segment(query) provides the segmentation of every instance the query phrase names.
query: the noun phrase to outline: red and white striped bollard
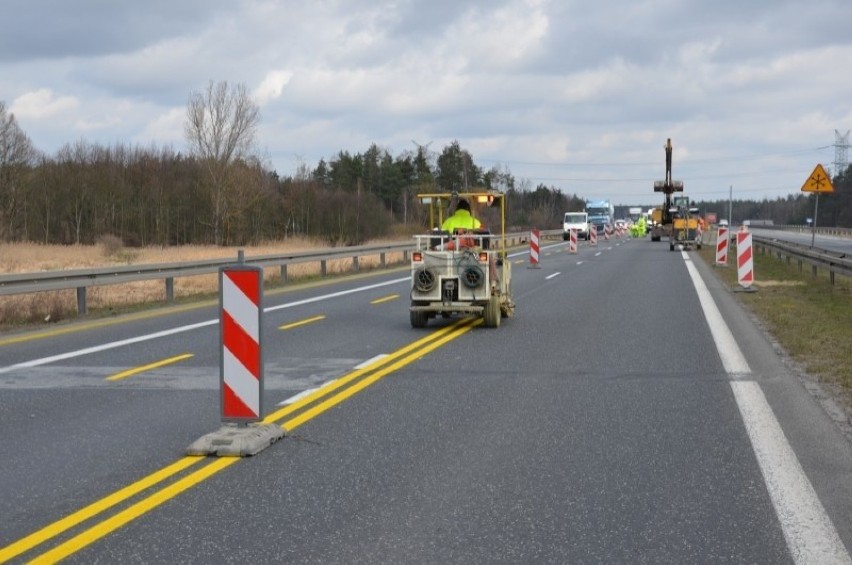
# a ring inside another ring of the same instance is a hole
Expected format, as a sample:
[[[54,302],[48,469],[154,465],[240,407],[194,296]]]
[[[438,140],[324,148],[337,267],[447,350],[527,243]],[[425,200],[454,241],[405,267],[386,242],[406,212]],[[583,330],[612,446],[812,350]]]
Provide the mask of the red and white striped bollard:
[[[241,265],[224,267],[220,271],[220,304],[221,368],[220,384],[222,420],[232,422],[255,422],[261,419],[263,368],[261,341],[262,268]]]
[[[728,245],[729,241],[728,228],[724,226],[719,226],[717,232],[715,265],[727,266]]]

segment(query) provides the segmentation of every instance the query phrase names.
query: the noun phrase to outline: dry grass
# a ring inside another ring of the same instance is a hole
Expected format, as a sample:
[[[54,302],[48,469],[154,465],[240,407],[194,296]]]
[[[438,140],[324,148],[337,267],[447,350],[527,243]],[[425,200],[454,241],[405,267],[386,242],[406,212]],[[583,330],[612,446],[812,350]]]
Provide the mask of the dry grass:
[[[114,240],[108,238],[93,246],[59,246],[24,243],[0,244],[0,275],[20,273],[82,269],[134,264],[174,263],[226,258],[236,258],[241,248],[247,257],[304,251],[326,247],[326,244],[305,239],[294,239],[247,247],[185,246],[168,248],[156,247],[133,249],[116,246]],[[0,328],[47,322],[53,322],[76,317],[76,292],[71,290],[0,297]],[[165,285],[163,279],[88,288],[87,303],[90,315],[131,309],[150,304],[163,304],[165,297]],[[174,292],[177,301],[202,297],[214,297],[218,291],[218,275],[211,274],[175,279]],[[316,277],[320,275],[320,263],[289,265],[287,271],[288,280]],[[352,270],[352,259],[328,261],[326,274],[333,275]],[[280,269],[267,269],[264,276],[268,285],[280,284]],[[375,268],[379,263],[378,257],[361,258],[360,268],[365,269]],[[402,260],[401,252],[398,257],[387,256],[388,263]]]

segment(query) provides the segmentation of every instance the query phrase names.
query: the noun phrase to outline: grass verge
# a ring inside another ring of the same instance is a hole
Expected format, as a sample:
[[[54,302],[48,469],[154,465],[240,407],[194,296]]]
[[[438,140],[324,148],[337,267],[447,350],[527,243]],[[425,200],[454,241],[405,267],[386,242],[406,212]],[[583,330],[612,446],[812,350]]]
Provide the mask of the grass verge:
[[[835,284],[831,286],[827,271],[814,276],[806,264],[801,272],[798,265],[768,254],[762,254],[755,247],[754,262],[755,285],[759,292],[736,294],[739,299],[767,329],[795,363],[811,376],[830,385],[842,395],[847,407],[852,405],[852,280],[838,275]],[[735,249],[729,252],[729,267],[712,268],[717,276],[732,289],[738,288]],[[713,265],[715,261],[715,244],[704,246],[698,253],[707,264]]]

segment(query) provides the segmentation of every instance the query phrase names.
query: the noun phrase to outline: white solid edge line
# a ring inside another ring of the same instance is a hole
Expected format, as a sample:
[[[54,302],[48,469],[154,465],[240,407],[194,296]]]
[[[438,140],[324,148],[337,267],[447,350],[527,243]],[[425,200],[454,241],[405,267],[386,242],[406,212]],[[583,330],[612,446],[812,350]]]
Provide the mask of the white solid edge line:
[[[724,320],[717,306],[699,273],[686,252],[681,250],[688,271],[692,280],[709,327],[726,372],[734,378],[738,378],[739,375],[750,375],[751,370],[734,337]]]
[[[686,252],[682,251],[682,255],[695,288],[724,367],[732,379],[730,385],[754,451],[791,555],[796,563],[816,563],[821,564],[838,563],[851,564],[852,560],[787,439],[757,381],[741,379],[751,373],[750,368],[696,268]]]
[[[731,386],[765,481],[792,557],[796,563],[833,564],[847,564],[852,562],[836,530],[799,462],[764,395],[757,381],[731,381]]]

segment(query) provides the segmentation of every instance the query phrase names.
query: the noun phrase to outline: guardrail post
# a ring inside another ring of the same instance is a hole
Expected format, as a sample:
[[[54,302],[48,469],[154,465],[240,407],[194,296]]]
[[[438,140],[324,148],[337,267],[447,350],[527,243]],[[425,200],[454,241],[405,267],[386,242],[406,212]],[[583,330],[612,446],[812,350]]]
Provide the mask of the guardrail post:
[[[386,266],[386,254],[383,252],[381,252],[380,255],[380,266],[381,268],[385,268]]]
[[[86,296],[87,294],[86,287],[77,287],[76,291],[77,305],[77,310],[78,316],[83,316],[87,315],[87,307]]]
[[[321,277],[326,277],[327,275],[327,261],[325,260],[321,260]]]
[[[174,302],[174,277],[167,277],[165,280],[165,286],[166,300],[169,304]]]
[[[281,282],[282,284],[286,282],[288,277],[287,268],[287,264],[282,264],[280,267],[280,276]]]
[[[357,255],[355,257],[354,255],[352,259],[353,263],[353,271],[358,272],[359,270],[359,258]]]

